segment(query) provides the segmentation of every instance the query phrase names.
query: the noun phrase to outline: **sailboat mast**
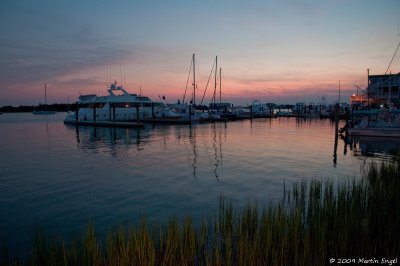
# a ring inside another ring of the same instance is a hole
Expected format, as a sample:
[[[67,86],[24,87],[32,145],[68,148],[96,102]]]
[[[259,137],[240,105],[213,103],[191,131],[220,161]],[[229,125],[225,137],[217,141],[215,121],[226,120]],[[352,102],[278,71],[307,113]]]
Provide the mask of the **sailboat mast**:
[[[45,85],[45,110],[47,113],[47,93],[46,82]]]
[[[215,78],[214,93],[214,109],[215,107],[216,100],[216,96],[217,80],[217,68],[218,70],[217,65],[217,57],[216,55],[215,64],[216,64],[215,69]]]
[[[195,55],[193,52],[193,60],[192,58],[193,62],[193,105],[196,105],[195,99],[196,97],[196,87],[195,72]]]
[[[341,94],[340,80],[339,81],[339,100],[338,98],[339,105],[340,107],[340,102],[341,100],[340,95],[341,97],[340,92]]]
[[[223,90],[221,90],[222,84],[222,80],[221,71],[221,67],[219,72],[221,73],[219,73],[220,79],[220,85],[219,83],[220,87],[220,106],[221,108],[222,99],[222,95],[221,91]]]

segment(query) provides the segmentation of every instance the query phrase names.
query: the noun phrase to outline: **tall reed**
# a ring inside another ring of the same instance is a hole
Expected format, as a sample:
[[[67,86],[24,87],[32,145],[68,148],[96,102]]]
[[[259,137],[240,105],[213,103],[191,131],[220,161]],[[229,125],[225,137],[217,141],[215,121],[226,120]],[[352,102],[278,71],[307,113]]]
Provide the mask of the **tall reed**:
[[[347,258],[397,258],[400,254],[400,173],[400,164],[396,162],[379,165],[372,164],[362,180],[351,180],[335,185],[331,182],[312,181],[295,185],[290,192],[286,192],[281,202],[261,206],[255,202],[248,202],[243,208],[236,207],[221,196],[217,213],[211,220],[203,219],[198,229],[194,227],[191,216],[180,221],[173,217],[166,226],[150,226],[145,219],[136,227],[120,227],[108,233],[104,246],[97,240],[93,225],[87,225],[81,238],[66,245],[62,239],[50,239],[39,232],[35,234],[32,252],[28,260],[23,263],[18,258],[11,261],[7,251],[3,248],[2,265],[190,265],[328,265],[330,259]]]

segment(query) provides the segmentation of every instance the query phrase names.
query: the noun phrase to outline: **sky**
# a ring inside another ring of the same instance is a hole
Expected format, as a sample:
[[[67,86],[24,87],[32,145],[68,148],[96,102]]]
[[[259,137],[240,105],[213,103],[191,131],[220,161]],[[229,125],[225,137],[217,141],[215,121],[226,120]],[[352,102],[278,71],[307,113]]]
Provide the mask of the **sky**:
[[[214,88],[214,75],[211,71],[217,55],[221,74],[222,101],[242,105],[251,104],[254,100],[284,104],[320,102],[323,96],[328,103],[338,101],[339,82],[341,90],[341,101],[348,101],[348,97],[356,91],[356,86],[366,88],[368,68],[371,74],[384,74],[400,40],[400,0],[284,0],[280,1],[264,0],[213,0],[192,1],[162,0],[136,1],[87,0],[83,1],[2,0],[0,4],[0,106],[36,105],[44,102],[44,87],[46,83],[48,104],[57,103],[76,102],[80,94],[92,94],[105,95],[110,82],[118,81],[130,92],[145,95],[156,101],[163,95],[170,104],[183,99],[189,75],[186,100],[192,96],[192,79],[189,73],[193,53],[196,58],[196,103],[200,101],[205,92],[204,104],[210,103]],[[398,52],[389,70],[392,74],[400,72],[400,57]],[[213,75],[208,86],[209,75]]]

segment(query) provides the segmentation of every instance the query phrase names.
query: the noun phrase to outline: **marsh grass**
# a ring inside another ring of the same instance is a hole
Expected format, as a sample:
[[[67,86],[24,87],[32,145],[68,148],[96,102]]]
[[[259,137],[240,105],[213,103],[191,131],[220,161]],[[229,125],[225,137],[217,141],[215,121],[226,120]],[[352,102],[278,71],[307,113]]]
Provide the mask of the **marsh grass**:
[[[217,214],[211,219],[203,219],[200,227],[196,229],[190,216],[179,221],[173,217],[166,226],[150,226],[145,219],[136,227],[120,227],[108,233],[104,245],[97,240],[93,224],[86,225],[81,239],[71,241],[67,246],[61,238],[50,239],[39,232],[35,233],[32,252],[28,260],[23,263],[17,259],[10,261],[7,250],[3,249],[2,265],[18,265],[22,264],[35,265],[327,265],[330,258],[397,258],[400,254],[400,169],[399,162],[379,165],[372,164],[363,179],[344,182],[335,186],[330,182],[313,181],[295,185],[290,192],[285,192],[281,202],[262,206],[252,201],[240,208],[234,206],[221,197]]]

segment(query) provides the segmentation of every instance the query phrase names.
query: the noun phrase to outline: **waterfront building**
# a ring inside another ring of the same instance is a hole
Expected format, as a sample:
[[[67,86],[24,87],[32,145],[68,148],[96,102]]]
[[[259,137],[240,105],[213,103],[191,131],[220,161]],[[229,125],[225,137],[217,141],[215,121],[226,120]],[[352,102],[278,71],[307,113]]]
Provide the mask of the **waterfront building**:
[[[368,75],[367,97],[370,101],[381,104],[387,104],[388,106],[392,105],[399,106],[400,102],[400,89],[399,91],[400,83],[400,72],[396,74],[372,75]]]

